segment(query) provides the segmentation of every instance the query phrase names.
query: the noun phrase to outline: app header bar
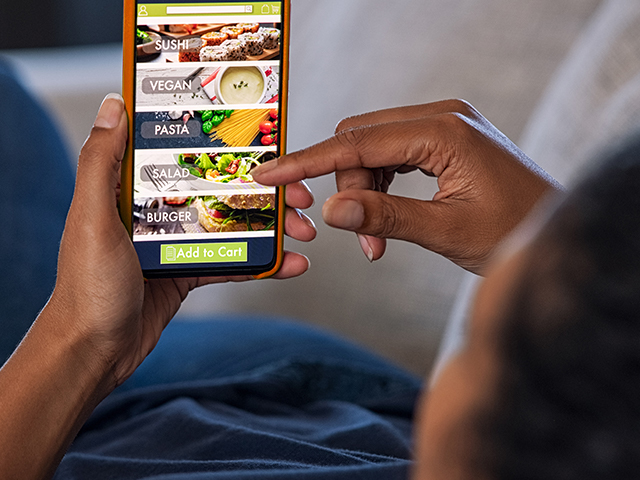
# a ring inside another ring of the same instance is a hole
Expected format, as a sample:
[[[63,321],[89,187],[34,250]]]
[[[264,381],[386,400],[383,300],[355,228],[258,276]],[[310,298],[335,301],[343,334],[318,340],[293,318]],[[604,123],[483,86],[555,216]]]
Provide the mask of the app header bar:
[[[279,16],[282,14],[281,7],[281,2],[270,2],[223,3],[173,4],[151,4],[147,3],[138,5],[138,19],[143,20],[147,17],[162,17],[166,19],[187,17],[218,16],[229,16],[229,15],[246,17],[269,16]],[[278,21],[277,17],[274,21]]]

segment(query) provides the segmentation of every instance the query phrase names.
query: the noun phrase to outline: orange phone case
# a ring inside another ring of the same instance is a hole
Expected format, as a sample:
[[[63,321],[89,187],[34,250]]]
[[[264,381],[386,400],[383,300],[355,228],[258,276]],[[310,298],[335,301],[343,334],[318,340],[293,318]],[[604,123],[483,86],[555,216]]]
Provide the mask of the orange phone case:
[[[137,26],[136,0],[124,0],[123,47],[123,75],[122,94],[125,102],[129,124],[128,128],[129,138],[126,152],[122,163],[121,180],[120,211],[121,218],[131,237],[133,230],[132,220],[133,204],[133,155],[132,140],[134,136],[134,122],[133,113],[135,109],[134,91],[136,38],[135,33]],[[282,22],[282,51],[280,105],[280,154],[285,156],[286,152],[288,117],[289,54],[290,32],[290,0],[282,0],[283,13]],[[268,271],[253,276],[257,279],[263,279],[275,275],[281,267],[284,257],[285,186],[280,186],[278,190],[278,225],[276,230],[277,238],[275,267]]]

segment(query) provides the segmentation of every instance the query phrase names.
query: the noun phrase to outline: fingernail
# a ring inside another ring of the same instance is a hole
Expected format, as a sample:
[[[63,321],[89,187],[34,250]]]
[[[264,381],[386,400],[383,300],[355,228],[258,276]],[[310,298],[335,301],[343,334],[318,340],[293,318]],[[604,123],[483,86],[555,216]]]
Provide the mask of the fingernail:
[[[315,224],[312,219],[298,209],[296,209],[296,212],[301,219],[310,227],[317,231],[316,225]]]
[[[119,124],[124,107],[124,102],[121,96],[115,93],[111,93],[105,97],[100,108],[93,126],[110,129],[114,128]]]
[[[354,230],[361,227],[365,219],[364,206],[355,200],[345,199],[346,200],[328,201],[323,209],[323,217],[326,223],[332,227],[350,230]]]
[[[370,263],[373,263],[374,260],[373,255],[373,251],[368,240],[364,235],[358,234],[357,235],[358,239],[360,243],[362,249]]]
[[[273,159],[275,160],[272,160],[262,164],[251,171],[251,174],[254,178],[262,175],[274,169],[278,166],[278,159]]]
[[[302,186],[307,190],[312,199],[312,203],[311,207],[315,206],[316,202],[315,197],[312,191],[308,185],[303,181],[301,181]]]

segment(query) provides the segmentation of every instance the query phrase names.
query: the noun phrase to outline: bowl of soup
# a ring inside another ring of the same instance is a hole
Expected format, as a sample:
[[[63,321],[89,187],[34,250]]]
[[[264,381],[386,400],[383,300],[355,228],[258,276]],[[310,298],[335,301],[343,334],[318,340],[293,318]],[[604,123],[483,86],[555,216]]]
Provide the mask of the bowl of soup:
[[[266,93],[267,87],[267,78],[264,72],[261,68],[254,66],[232,66],[222,70],[216,81],[217,96],[221,103],[229,105],[256,104],[261,102]]]

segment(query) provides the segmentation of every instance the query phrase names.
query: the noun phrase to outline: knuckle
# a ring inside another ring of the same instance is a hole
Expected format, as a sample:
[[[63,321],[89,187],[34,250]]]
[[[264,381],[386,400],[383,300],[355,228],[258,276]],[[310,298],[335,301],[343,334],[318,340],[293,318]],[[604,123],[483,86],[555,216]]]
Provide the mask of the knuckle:
[[[104,156],[105,152],[109,152],[113,149],[108,148],[111,146],[108,135],[102,129],[94,127],[91,131],[90,134],[83,145],[81,150],[80,155],[90,160],[94,160]]]
[[[467,117],[459,112],[450,112],[444,114],[440,116],[440,120],[446,130],[452,133],[459,134],[468,134],[472,128]]]
[[[335,129],[335,135],[339,134],[351,129],[359,125],[358,116],[351,116],[341,120],[337,125]]]
[[[354,167],[362,167],[359,153],[360,147],[366,140],[367,135],[365,129],[350,129],[336,135],[335,137],[343,152],[343,159],[352,158],[358,158],[358,165],[354,165]]]
[[[350,123],[349,118],[345,118],[340,121],[336,126],[334,132],[337,135],[341,133],[350,128]]]
[[[95,162],[101,155],[101,150],[97,144],[90,139],[86,141],[81,150],[79,158],[80,163]]]
[[[394,229],[396,238],[398,238],[413,241],[416,237],[416,231],[419,227],[415,217],[421,213],[421,212],[414,208],[416,206],[406,202],[402,202],[393,209],[392,224]]]
[[[384,237],[404,238],[404,229],[400,220],[401,218],[398,213],[397,209],[393,208],[387,203],[386,207],[384,210],[384,222],[382,223],[381,228]]]
[[[375,208],[375,212],[370,218],[370,227],[373,233],[384,238],[404,238],[405,230],[405,223],[400,212],[401,208],[399,205],[395,205],[391,198],[385,194],[377,194],[379,201]]]
[[[339,191],[351,190],[356,189],[360,190],[364,189],[371,190],[375,190],[376,186],[376,179],[373,171],[366,169],[352,169],[336,173],[336,183]]]
[[[464,116],[469,117],[475,116],[476,110],[470,103],[465,100],[461,99],[449,99],[450,107],[450,111],[453,113],[458,113]]]
[[[79,156],[78,163],[79,168],[88,170],[92,170],[96,167],[100,166],[100,171],[104,172],[107,171],[115,173],[119,172],[120,163],[109,146],[101,138],[98,132],[94,130],[81,149]]]

